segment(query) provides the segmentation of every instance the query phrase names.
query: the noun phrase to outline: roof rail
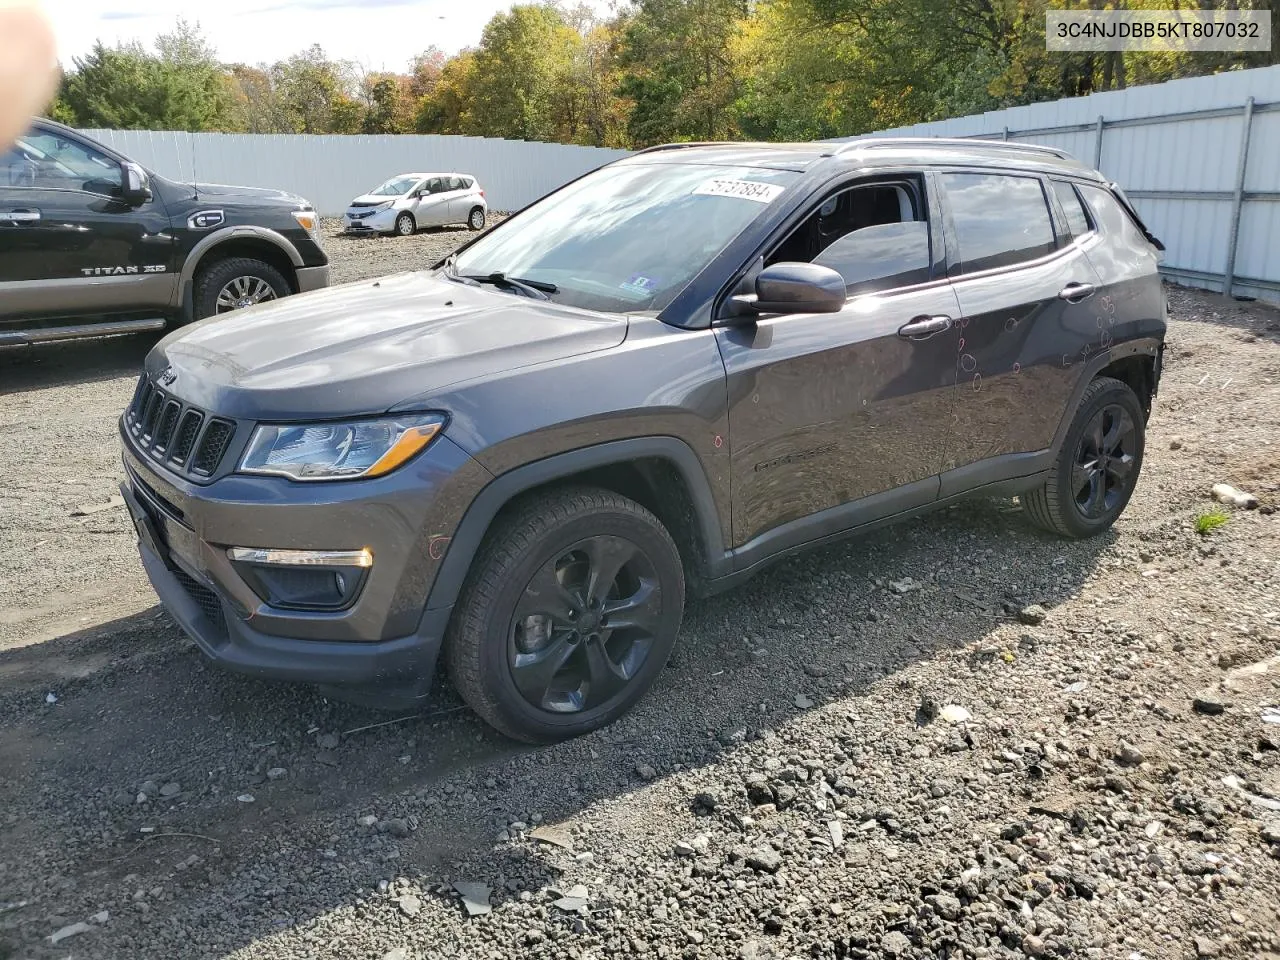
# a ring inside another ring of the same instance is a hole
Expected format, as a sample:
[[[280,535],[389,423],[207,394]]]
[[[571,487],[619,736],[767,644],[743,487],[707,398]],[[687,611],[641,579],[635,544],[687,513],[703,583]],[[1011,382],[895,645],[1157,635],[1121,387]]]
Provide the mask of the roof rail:
[[[983,147],[1015,153],[1038,153],[1054,156],[1066,160],[1077,161],[1076,157],[1066,150],[1061,148],[1015,141],[995,140],[981,138],[896,137],[892,138],[862,138],[846,142],[835,149],[837,155],[856,150],[881,148],[934,146],[939,147],[970,147],[979,142]]]
[[[637,154],[642,154],[661,151],[674,150],[697,147],[714,146],[735,145],[728,141],[701,141],[697,142],[674,142],[655,145],[635,152]]]

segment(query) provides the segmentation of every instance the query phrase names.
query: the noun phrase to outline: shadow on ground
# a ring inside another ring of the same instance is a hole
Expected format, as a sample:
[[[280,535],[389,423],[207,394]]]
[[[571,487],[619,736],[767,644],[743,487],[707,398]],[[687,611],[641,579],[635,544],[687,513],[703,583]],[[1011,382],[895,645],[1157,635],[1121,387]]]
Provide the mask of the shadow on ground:
[[[819,705],[845,697],[856,714],[858,695],[872,683],[938,650],[977,642],[1005,617],[1004,604],[1055,604],[1077,593],[1110,537],[1072,543],[1040,536],[1010,503],[977,501],[779,566],[731,594],[690,605],[673,665],[632,715],[593,736],[547,748],[524,748],[492,733],[440,682],[427,715],[378,726],[390,716],[325,700],[309,689],[243,679],[209,666],[158,608],[90,630],[0,654],[0,810],[6,811],[0,881],[21,864],[35,902],[0,928],[34,958],[60,918],[72,922],[120,898],[125,874],[141,876],[135,885],[174,881],[185,891],[174,901],[157,903],[150,923],[198,927],[213,956],[355,901],[386,875],[462,879],[449,866],[483,861],[495,900],[556,881],[554,865],[511,844],[493,845],[498,829],[535,811],[553,823],[600,801],[638,788],[637,765],[652,766],[656,776],[709,764],[763,728],[781,728],[798,715],[797,693]],[[239,876],[291,851],[312,866],[326,847],[345,865],[342,880],[296,884],[266,900],[233,896]],[[406,839],[358,836],[356,817],[417,816],[419,828]],[[182,786],[171,802],[136,803],[138,785],[148,779]],[[197,906],[210,900],[237,902],[234,925]],[[927,587],[900,596],[875,584],[911,576]],[[174,864],[193,854],[205,864],[172,880]],[[142,826],[199,837],[144,838]],[[904,717],[914,714],[917,694],[904,694]],[[96,943],[106,950],[122,916]],[[287,768],[287,777],[266,778],[274,767]],[[133,956],[149,955],[132,940]]]
[[[140,375],[147,352],[164,336],[164,331],[154,332],[16,347],[0,347],[0,395],[80,383],[87,383]]]

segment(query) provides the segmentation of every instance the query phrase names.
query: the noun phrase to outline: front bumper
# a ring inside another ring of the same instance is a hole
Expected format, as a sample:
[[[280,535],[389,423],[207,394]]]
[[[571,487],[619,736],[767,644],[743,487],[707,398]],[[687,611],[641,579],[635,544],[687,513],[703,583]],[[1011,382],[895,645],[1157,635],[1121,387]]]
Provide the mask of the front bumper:
[[[395,221],[399,211],[392,209],[378,211],[368,216],[358,219],[352,217],[350,211],[345,214],[343,220],[344,232],[353,233],[393,232],[395,228]]]
[[[279,637],[256,631],[240,618],[228,614],[223,602],[207,583],[202,583],[162,548],[140,536],[139,550],[145,571],[164,607],[204,653],[223,667],[246,675],[337,687],[375,688],[389,695],[388,703],[425,696],[429,689],[451,608],[428,611],[417,633],[383,642],[326,642]],[[128,485],[121,485],[131,511],[138,517],[142,510]]]
[[[426,694],[452,608],[445,602],[426,610],[428,594],[449,541],[433,531],[435,524],[456,523],[472,483],[487,475],[482,467],[444,437],[400,471],[375,480],[303,485],[278,478],[231,475],[202,487],[159,469],[132,447],[123,431],[125,480],[120,488],[139,534],[139,550],[147,575],[164,606],[206,655],[227,668],[256,676],[350,688],[376,688],[389,704]],[[228,547],[307,549],[369,548],[375,558],[358,596],[346,609],[321,611],[274,608],[261,599],[228,558]]]
[[[298,291],[302,293],[327,287],[330,282],[330,267],[327,263],[319,266],[295,268],[295,273]]]

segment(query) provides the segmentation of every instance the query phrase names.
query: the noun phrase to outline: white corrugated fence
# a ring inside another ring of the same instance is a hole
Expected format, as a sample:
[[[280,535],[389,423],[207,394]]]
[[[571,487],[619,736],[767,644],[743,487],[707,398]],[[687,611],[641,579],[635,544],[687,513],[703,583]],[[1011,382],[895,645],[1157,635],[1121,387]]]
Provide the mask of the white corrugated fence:
[[[581,146],[442,135],[268,135],[142,131],[86,130],[88,134],[163,176],[180,180],[284,189],[308,198],[323,215],[340,214],[351,200],[397,174],[409,172],[461,172],[477,176],[492,210],[516,211],[572,179],[623,156],[629,152]]]
[[[1182,283],[1280,302],[1280,65],[1120,90],[884,131],[874,136],[893,135],[1006,138],[1062,147],[1119,182],[1150,227],[1168,246],[1162,270]],[[88,130],[91,134],[163,175],[180,179],[287,189],[310,199],[324,215],[340,213],[349,200],[393,175],[413,171],[457,171],[477,175],[493,210],[517,210],[573,178],[628,154],[621,150],[472,137],[423,135],[272,135]]]
[[[929,136],[1008,139],[1060,147],[1099,169],[1121,185],[1148,226],[1167,246],[1161,270],[1180,282],[1221,292],[1229,281],[1231,293],[1280,303],[1280,65],[1119,90],[883,131],[874,136]]]

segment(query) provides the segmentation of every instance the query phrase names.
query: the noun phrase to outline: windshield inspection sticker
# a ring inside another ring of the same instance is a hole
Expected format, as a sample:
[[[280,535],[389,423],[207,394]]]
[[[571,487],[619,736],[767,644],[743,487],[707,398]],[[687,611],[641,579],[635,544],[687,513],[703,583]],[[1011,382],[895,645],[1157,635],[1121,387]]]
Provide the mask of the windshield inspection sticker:
[[[744,180],[718,178],[709,180],[694,189],[693,194],[733,197],[750,200],[765,204],[769,203],[784,191],[785,187],[780,185]]]
[[[622,289],[639,294],[652,294],[655,290],[657,286],[657,281],[653,278],[646,277],[642,275],[634,275],[625,282],[619,285]]]

